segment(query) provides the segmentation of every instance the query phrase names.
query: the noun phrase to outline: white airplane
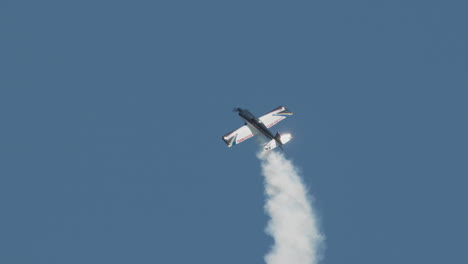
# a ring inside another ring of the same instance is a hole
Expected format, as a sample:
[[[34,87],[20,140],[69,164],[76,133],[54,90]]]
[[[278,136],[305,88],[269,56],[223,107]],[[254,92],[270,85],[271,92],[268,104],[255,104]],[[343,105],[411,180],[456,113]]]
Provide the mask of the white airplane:
[[[268,142],[264,144],[264,150],[271,150],[279,146],[282,150],[282,145],[290,141],[292,137],[290,133],[281,135],[278,133],[274,136],[269,128],[275,125],[293,113],[288,110],[283,106],[281,106],[259,118],[256,117],[247,110],[239,108],[235,108],[234,111],[239,113],[239,116],[246,122],[245,125],[234,131],[222,137],[223,141],[230,147],[238,144],[258,134],[265,136]]]

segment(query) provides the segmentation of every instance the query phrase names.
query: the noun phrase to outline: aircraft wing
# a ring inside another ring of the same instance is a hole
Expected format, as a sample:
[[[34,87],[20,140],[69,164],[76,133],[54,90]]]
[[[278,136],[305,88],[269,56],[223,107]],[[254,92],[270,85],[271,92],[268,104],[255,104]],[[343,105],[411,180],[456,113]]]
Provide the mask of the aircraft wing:
[[[232,132],[227,134],[222,138],[225,143],[230,147],[234,145],[238,144],[250,138],[254,135],[250,128],[246,125],[245,125]]]
[[[262,123],[264,123],[267,128],[269,128],[275,125],[279,122],[286,118],[288,116],[294,114],[288,110],[283,106],[280,106],[263,116],[259,118]]]

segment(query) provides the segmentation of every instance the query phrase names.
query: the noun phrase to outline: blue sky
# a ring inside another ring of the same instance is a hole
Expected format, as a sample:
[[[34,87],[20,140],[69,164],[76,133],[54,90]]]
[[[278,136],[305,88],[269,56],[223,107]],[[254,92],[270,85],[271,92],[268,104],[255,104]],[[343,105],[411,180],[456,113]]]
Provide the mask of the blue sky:
[[[244,106],[259,116],[281,104],[296,114],[272,130],[290,132],[296,137],[285,147],[285,154],[299,166],[319,212],[327,246],[323,263],[466,263],[468,259],[467,165],[468,63],[467,4],[462,1],[244,1],[238,2],[200,1],[99,1],[1,1],[0,6],[0,119],[2,123],[0,146],[0,263],[260,263],[273,242],[263,231],[268,220],[263,211],[264,199],[260,165],[254,154],[258,148],[253,140],[228,150],[219,137],[243,124],[231,108]]]

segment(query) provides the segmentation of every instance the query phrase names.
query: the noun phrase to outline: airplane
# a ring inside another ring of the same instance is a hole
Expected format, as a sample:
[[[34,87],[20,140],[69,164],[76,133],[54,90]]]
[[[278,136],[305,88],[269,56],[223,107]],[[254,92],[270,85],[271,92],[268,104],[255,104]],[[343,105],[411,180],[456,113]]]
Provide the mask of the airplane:
[[[292,137],[290,133],[282,134],[276,133],[276,136],[268,129],[287,117],[293,114],[283,106],[279,106],[270,112],[258,118],[251,114],[247,109],[235,108],[233,111],[238,113],[241,118],[245,121],[245,125],[229,133],[222,137],[223,141],[230,147],[238,144],[258,134],[263,136],[267,139],[267,143],[264,144],[264,150],[271,150],[277,147],[282,148],[283,145],[290,141]]]

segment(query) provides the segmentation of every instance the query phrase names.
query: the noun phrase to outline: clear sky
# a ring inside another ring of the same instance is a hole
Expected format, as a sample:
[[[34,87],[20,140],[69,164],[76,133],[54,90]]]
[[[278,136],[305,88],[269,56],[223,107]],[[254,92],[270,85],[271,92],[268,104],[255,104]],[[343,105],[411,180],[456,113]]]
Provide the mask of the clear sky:
[[[220,140],[222,135],[243,125],[231,108],[244,106],[259,116],[280,105],[286,106],[296,114],[274,127],[273,132],[291,132],[295,137],[285,148],[286,156],[299,166],[321,218],[321,226],[327,238],[324,263],[426,263],[468,263],[468,165],[468,106],[468,21],[466,1],[144,1],[25,1],[2,0],[0,8],[0,263],[228,263],[261,263],[273,241],[263,232],[268,219],[264,212],[263,181],[255,154],[258,148],[253,139],[230,149]]]

